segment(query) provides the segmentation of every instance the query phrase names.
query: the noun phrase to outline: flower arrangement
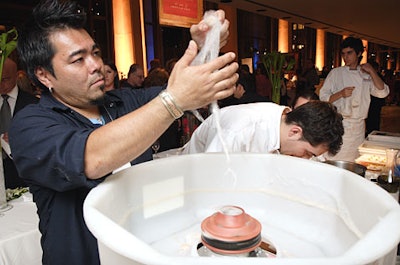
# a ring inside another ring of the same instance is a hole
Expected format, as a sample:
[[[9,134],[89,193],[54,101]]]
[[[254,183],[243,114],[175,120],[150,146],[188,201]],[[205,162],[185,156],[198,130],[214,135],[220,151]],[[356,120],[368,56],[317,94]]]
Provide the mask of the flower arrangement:
[[[17,198],[21,197],[24,193],[29,192],[29,188],[27,187],[17,187],[19,188],[11,189],[6,189],[6,200],[9,201],[10,201]]]
[[[281,87],[283,79],[283,75],[284,71],[288,71],[292,70],[295,65],[295,60],[286,53],[276,52],[278,51],[274,51],[261,56],[261,60],[267,72],[268,77],[272,84],[272,101],[278,104],[280,104],[281,91]]]

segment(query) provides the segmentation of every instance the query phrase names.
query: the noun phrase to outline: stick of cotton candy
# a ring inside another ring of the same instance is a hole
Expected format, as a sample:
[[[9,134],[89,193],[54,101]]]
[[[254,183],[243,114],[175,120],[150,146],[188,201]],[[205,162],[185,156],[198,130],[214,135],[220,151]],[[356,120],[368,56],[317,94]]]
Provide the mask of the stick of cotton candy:
[[[203,17],[204,22],[209,26],[210,30],[207,32],[204,45],[191,64],[192,65],[199,65],[210,61],[218,57],[219,53],[220,39],[220,34],[222,25],[215,10],[206,11]],[[222,135],[222,130],[220,124],[220,119],[218,103],[215,101],[211,103],[211,111],[215,118],[218,135],[222,144],[223,148],[229,162],[228,150]],[[204,120],[203,118],[197,110],[192,110],[192,112],[202,123]]]
[[[206,63],[218,57],[219,51],[220,38],[221,24],[215,11],[214,10],[206,11],[203,17],[203,20],[210,28],[206,35],[204,45],[191,64],[192,65],[198,65]],[[192,112],[198,120],[199,119],[202,123],[204,120],[203,118],[197,110],[192,110]],[[213,102],[211,105],[211,110],[213,114],[216,107],[218,108],[217,102]]]
[[[210,11],[206,11],[203,17],[203,21],[209,26],[210,30],[207,32],[204,45],[192,63],[192,65],[199,65],[210,61],[218,57],[219,51],[220,39],[221,23],[217,15],[216,11],[212,10],[208,10]]]

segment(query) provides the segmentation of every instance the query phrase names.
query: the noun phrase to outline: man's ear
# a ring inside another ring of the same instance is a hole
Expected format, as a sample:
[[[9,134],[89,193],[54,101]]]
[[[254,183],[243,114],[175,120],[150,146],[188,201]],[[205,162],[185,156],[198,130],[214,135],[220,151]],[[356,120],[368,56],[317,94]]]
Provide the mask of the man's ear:
[[[303,132],[301,127],[297,125],[291,125],[291,126],[288,133],[288,137],[293,140],[298,140],[302,138],[303,136]]]
[[[44,85],[49,88],[52,88],[53,86],[51,79],[49,77],[52,75],[49,72],[42,67],[39,67],[35,69],[35,74],[38,80]]]

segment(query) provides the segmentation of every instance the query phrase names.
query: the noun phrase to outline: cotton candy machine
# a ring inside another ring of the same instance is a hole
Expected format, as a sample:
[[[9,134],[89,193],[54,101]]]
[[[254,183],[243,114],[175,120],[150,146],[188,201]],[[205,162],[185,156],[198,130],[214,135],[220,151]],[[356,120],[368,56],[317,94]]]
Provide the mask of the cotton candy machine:
[[[231,205],[226,205],[216,212],[202,221],[201,226],[201,242],[197,246],[197,251],[200,257],[220,257],[224,256],[237,257],[275,257],[276,251],[271,244],[262,241],[261,232],[261,226],[260,222],[249,215],[240,207]]]
[[[164,158],[135,166],[115,174],[90,192],[84,204],[84,214],[87,225],[98,240],[101,264],[280,264],[395,264],[397,245],[400,240],[400,206],[385,190],[352,172],[323,163],[281,155],[261,154],[232,154],[228,163],[224,154],[200,154]],[[243,237],[236,240],[227,239],[229,244],[243,241],[248,248],[245,252],[254,254],[226,253],[212,250],[214,239],[220,244],[228,226],[241,227],[243,222],[239,220],[241,215],[249,215],[251,223]],[[217,233],[214,224],[206,223],[217,213],[224,213],[224,218],[234,218]]]

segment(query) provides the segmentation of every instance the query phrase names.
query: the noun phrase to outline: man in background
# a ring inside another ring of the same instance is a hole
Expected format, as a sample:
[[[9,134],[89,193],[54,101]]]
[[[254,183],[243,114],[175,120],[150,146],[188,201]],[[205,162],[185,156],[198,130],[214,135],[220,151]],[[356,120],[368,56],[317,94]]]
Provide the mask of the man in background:
[[[121,87],[128,87],[132,89],[133,89],[143,88],[144,79],[144,71],[142,66],[138,64],[132,64],[130,67],[127,78],[123,84],[121,84]]]
[[[6,58],[3,67],[2,77],[0,87],[0,92],[1,96],[0,101],[1,111],[0,122],[0,132],[2,139],[2,151],[3,167],[5,179],[5,184],[6,188],[14,189],[14,188],[27,186],[23,180],[19,176],[13,161],[11,154],[6,152],[8,141],[8,130],[13,116],[20,110],[29,104],[38,103],[38,98],[24,91],[17,86],[17,81],[18,71],[16,62],[9,58]]]
[[[333,157],[327,157],[331,160],[341,160],[353,162],[359,155],[358,148],[363,142],[365,138],[365,120],[367,117],[371,99],[371,95],[380,98],[386,97],[389,93],[389,88],[379,76],[376,70],[368,63],[364,64],[360,64],[364,47],[360,38],[348,37],[341,44],[341,55],[345,63],[345,66],[338,67],[331,70],[324,82],[319,94],[320,100],[333,103],[337,108],[339,113],[343,114],[343,123],[345,131],[343,138],[343,145],[339,153]]]
[[[299,76],[297,82],[299,86],[303,89],[307,89],[310,90],[315,91],[315,86],[319,84],[319,76],[314,64],[313,59],[309,58],[305,60],[305,62],[303,70]]]

